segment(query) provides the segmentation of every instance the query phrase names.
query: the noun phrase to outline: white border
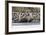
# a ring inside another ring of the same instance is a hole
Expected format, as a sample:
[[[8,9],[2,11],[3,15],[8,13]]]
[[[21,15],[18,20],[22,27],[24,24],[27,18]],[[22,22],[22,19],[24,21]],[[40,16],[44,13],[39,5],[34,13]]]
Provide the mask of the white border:
[[[24,31],[32,31],[39,30],[43,30],[43,5],[39,5],[29,4],[21,4],[13,3],[9,3],[9,32],[13,32]],[[12,6],[21,7],[40,7],[40,25],[34,25],[22,26],[12,26]]]

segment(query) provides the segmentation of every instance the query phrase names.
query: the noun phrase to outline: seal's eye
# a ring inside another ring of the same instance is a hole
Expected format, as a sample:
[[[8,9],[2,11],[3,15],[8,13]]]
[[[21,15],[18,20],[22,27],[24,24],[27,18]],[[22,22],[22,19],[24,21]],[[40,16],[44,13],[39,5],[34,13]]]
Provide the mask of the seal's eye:
[[[29,17],[29,14],[28,15]]]

